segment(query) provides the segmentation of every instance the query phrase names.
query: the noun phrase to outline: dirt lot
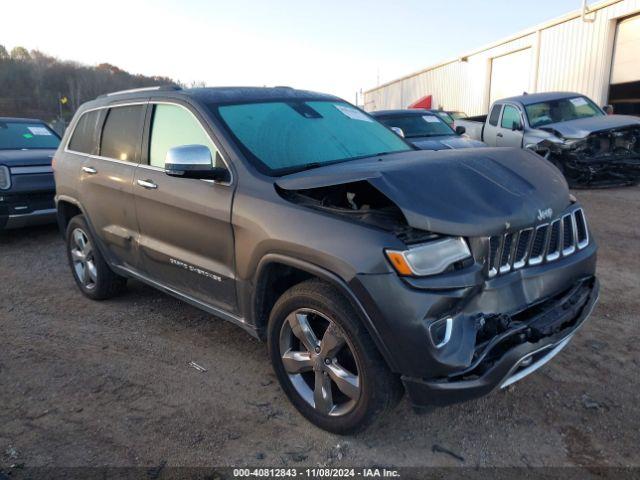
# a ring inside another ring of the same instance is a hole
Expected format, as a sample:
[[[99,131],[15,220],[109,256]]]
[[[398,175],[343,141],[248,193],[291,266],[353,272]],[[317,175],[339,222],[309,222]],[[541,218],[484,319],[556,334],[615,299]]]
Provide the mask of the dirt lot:
[[[640,466],[639,312],[640,308],[640,187],[578,192],[600,246],[599,273],[602,285],[601,299],[590,322],[556,359],[523,382],[482,399],[420,416],[414,415],[405,399],[393,413],[362,434],[346,438],[328,434],[309,425],[292,407],[281,392],[267,360],[266,347],[237,328],[136,282],[131,282],[127,293],[118,299],[99,303],[84,298],[75,286],[66,262],[62,241],[54,226],[13,232],[0,238],[0,465],[71,466],[245,465],[262,466],[327,465],[464,466]],[[208,369],[203,374],[188,365],[192,360]],[[450,450],[456,456],[441,452],[438,447]]]

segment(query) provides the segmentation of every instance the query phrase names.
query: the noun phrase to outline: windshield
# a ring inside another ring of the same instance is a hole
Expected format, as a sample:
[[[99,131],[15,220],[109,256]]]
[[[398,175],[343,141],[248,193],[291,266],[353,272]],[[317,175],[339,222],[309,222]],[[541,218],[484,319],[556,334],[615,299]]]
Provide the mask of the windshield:
[[[275,101],[273,102],[237,104],[217,107],[218,114],[244,151],[260,170],[271,175],[278,175],[369,156],[412,150],[410,146],[395,134],[360,110],[344,102],[322,101]]]
[[[60,141],[59,137],[48,127],[44,123],[28,122],[0,121],[0,150],[27,149],[56,149]]]
[[[413,115],[385,117],[380,118],[381,122],[389,127],[397,127],[403,130],[405,138],[424,137],[446,135],[453,135],[455,132],[441,119],[437,116],[432,114],[418,115]]]
[[[578,97],[566,98],[532,104],[525,106],[526,113],[528,117],[530,126],[534,128],[549,124],[583,118],[599,116],[605,115],[592,101],[587,98],[579,95]]]

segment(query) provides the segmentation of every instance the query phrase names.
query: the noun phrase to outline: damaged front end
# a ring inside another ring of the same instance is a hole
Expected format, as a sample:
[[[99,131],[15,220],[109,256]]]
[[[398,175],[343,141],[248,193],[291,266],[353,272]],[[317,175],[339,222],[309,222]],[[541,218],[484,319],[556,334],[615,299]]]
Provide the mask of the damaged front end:
[[[364,308],[381,349],[392,370],[399,373],[414,406],[445,405],[486,394],[494,388],[516,381],[547,361],[565,345],[588,316],[596,300],[599,290],[595,276],[596,244],[590,237],[583,210],[572,201],[561,173],[548,162],[521,149],[484,149],[476,151],[414,152],[399,154],[391,159],[363,161],[354,165],[337,165],[280,178],[274,186],[281,197],[294,204],[368,227],[360,233],[365,237],[368,230],[383,230],[396,236],[401,242],[372,231],[380,241],[378,255],[387,255],[390,270],[360,271],[347,281],[350,289]]]
[[[566,139],[561,143],[545,140],[536,145],[533,149],[556,165],[564,174],[571,188],[623,186],[637,184],[640,180],[640,126],[630,126],[621,128],[595,132],[583,139],[577,140]],[[551,132],[560,137],[559,133]]]
[[[285,190],[277,187],[279,194],[285,199],[299,205],[343,217],[390,232],[407,244],[415,243],[435,239],[438,235],[409,226],[404,215],[399,207],[386,196],[368,182],[363,180],[347,183],[307,189],[295,190]]]
[[[580,280],[564,292],[530,306],[519,312],[510,315],[502,314],[478,318],[476,343],[471,364],[466,368],[441,378],[426,379],[403,377],[403,381],[414,406],[447,405],[483,396],[495,388],[504,388],[520,380],[545,364],[564,348],[589,316],[597,300],[599,287],[596,277],[590,276]]]

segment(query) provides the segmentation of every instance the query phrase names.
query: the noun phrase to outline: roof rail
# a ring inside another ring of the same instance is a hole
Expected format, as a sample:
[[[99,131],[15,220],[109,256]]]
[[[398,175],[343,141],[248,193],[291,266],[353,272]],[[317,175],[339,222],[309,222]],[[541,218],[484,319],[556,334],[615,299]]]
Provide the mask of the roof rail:
[[[99,96],[98,98],[102,98],[107,97],[124,94],[141,92],[148,91],[169,91],[182,90],[181,86],[173,85],[162,85],[160,86],[156,86],[137,88],[107,93]]]

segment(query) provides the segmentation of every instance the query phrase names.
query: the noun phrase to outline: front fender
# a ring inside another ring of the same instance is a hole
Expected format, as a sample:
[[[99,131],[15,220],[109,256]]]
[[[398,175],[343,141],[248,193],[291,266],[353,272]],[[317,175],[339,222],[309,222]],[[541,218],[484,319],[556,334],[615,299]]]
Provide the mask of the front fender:
[[[356,295],[348,282],[336,274],[318,265],[286,255],[275,253],[270,253],[262,257],[258,265],[252,283],[254,287],[251,290],[251,312],[252,318],[256,319],[256,304],[257,286],[262,274],[269,265],[275,263],[286,265],[308,273],[329,283],[348,299],[360,316],[361,320],[390,368],[397,371],[397,369],[389,350],[383,341],[382,337],[368,313],[360,298]]]

